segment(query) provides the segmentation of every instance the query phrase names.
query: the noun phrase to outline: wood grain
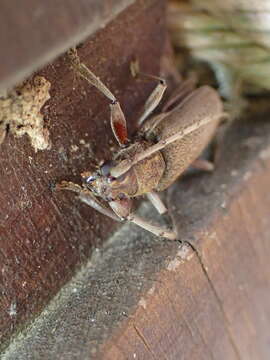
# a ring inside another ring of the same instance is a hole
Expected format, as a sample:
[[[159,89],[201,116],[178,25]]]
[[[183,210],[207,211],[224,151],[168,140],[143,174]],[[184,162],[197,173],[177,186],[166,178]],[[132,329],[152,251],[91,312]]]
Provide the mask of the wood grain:
[[[161,241],[132,225],[124,225],[103,249],[99,250],[82,270],[36,320],[32,326],[24,331],[6,351],[3,360],[32,359],[131,359],[159,359],[174,360],[178,359],[265,360],[269,359],[270,285],[269,254],[270,200],[268,193],[270,173],[270,126],[268,114],[263,114],[264,123],[257,116],[256,121],[245,121],[234,124],[224,140],[222,148],[222,159],[214,174],[193,174],[176,183],[169,195],[168,201],[183,244],[167,241]],[[143,204],[141,215],[158,219],[150,205]]]
[[[42,110],[52,145],[50,150],[34,152],[27,137],[18,139],[8,134],[0,149],[0,203],[4,205],[0,213],[0,256],[1,270],[0,327],[1,345],[7,348],[0,355],[4,360],[47,359],[166,359],[268,360],[270,351],[269,325],[270,321],[270,204],[269,189],[270,167],[270,138],[269,105],[264,114],[250,114],[250,119],[233,124],[223,141],[220,150],[222,156],[213,175],[198,173],[187,175],[170,188],[167,194],[167,202],[181,242],[161,241],[132,225],[117,228],[107,219],[76,201],[71,194],[53,192],[53,184],[63,179],[78,181],[80,172],[89,168],[93,162],[109,158],[114,146],[108,121],[109,111],[106,100],[72,73],[67,57],[63,56],[37,73],[51,82],[51,98]],[[130,76],[129,65],[131,58],[138,57],[145,72],[158,74],[166,52],[165,8],[162,0],[138,0],[105,28],[98,32],[79,47],[79,55],[118,97],[128,118],[129,131],[134,129],[135,119],[153,85],[134,81]],[[150,205],[143,204],[140,214],[160,221]],[[107,244],[102,242],[116,231]],[[14,340],[8,344],[11,334]]]
[[[111,158],[111,151],[117,146],[113,138],[109,123],[110,114],[107,100],[84,81],[76,77],[67,58],[63,56],[37,73],[51,83],[50,99],[42,109],[45,126],[48,130],[52,145],[50,150],[35,152],[26,136],[16,138],[9,134],[1,145],[0,160],[0,202],[5,205],[0,212],[0,252],[2,297],[0,299],[0,333],[1,341],[16,330],[27,320],[39,311],[42,307],[72,275],[76,269],[87,259],[93,248],[100,247],[102,242],[115,227],[115,223],[80,203],[73,194],[53,192],[54,184],[63,180],[80,181],[80,172],[93,168],[97,162]],[[154,84],[135,81],[130,74],[129,66],[131,59],[137,56],[141,61],[141,65],[148,72],[159,73],[161,56],[164,52],[165,40],[165,14],[163,1],[149,0],[144,2],[139,1],[116,18],[111,24],[88,39],[78,50],[82,60],[103,80],[118,97],[127,116],[129,131]]]
[[[189,176],[170,190],[169,202],[173,209],[172,214],[182,240],[187,242],[156,276],[154,286],[142,294],[135,311],[103,348],[101,359],[224,359],[268,359],[270,351],[269,341],[270,307],[270,268],[269,264],[270,246],[270,198],[268,189],[270,176],[270,125],[267,121],[268,115],[264,115],[265,123],[261,122],[259,117],[254,121],[236,123],[227,134],[222,146],[222,157],[213,176],[205,175]]]

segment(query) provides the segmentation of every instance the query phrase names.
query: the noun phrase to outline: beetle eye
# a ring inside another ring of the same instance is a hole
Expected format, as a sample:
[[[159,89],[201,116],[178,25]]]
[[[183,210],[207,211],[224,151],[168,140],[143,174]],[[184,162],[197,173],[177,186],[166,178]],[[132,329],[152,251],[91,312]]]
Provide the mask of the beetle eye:
[[[97,174],[89,171],[88,171],[81,173],[82,180],[84,184],[88,184],[88,185],[90,184],[97,179]]]
[[[94,176],[90,176],[86,178],[85,179],[84,181],[88,184],[94,181],[95,179],[96,181],[96,177]]]
[[[114,166],[115,166],[115,162],[113,161],[108,161],[106,162],[102,165],[100,169],[101,175],[106,176],[108,176],[110,173],[111,168]]]

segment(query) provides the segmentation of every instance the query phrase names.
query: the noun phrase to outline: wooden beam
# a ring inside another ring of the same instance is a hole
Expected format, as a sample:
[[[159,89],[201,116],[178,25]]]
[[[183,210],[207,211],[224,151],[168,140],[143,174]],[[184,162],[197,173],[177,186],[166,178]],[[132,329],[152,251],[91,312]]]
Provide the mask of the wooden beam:
[[[107,245],[94,254],[87,266],[65,287],[40,317],[10,346],[5,355],[4,360],[16,360],[19,353],[24,359],[30,354],[37,354],[37,358],[57,358],[60,353],[63,358],[90,359],[222,359],[269,359],[270,285],[269,258],[270,200],[269,194],[270,162],[270,125],[267,114],[263,123],[258,116],[256,120],[236,123],[227,134],[222,146],[222,159],[214,174],[200,174],[189,176],[176,183],[170,191],[168,202],[179,231],[183,244],[167,241],[161,241],[132,225],[125,225],[112,237]],[[144,204],[141,210],[142,215],[151,216],[158,221],[150,205]]]
[[[104,0],[100,1],[94,0],[78,0],[74,1],[70,0],[46,0],[46,2],[39,0],[29,0],[19,1],[15,3],[8,0],[1,0],[0,23],[0,40],[1,56],[0,79],[0,91],[4,90],[11,87],[54,59],[72,46],[81,42],[87,37],[103,27],[118,14],[134,2],[134,0],[116,0],[118,1]]]
[[[50,97],[41,111],[51,147],[35,152],[32,141],[36,141],[36,133],[17,137],[8,132],[0,147],[0,202],[3,206],[0,215],[0,257],[3,294],[0,298],[0,334],[2,342],[40,311],[89,256],[93,249],[100,247],[103,241],[118,225],[76,200],[76,195],[65,192],[53,192],[53,185],[62,180],[70,180],[80,183],[80,172],[92,169],[100,161],[111,158],[113,150],[118,148],[111,131],[108,100],[86,82],[75,75],[66,56],[62,56],[28,79],[29,87],[33,86],[37,75],[50,84],[49,93]],[[129,130],[131,134],[136,117],[155,84],[136,81],[131,75],[129,65],[136,55],[145,71],[159,74],[161,58],[165,51],[166,30],[165,25],[165,8],[163,0],[138,1],[123,12],[105,28],[89,38],[78,50],[80,57],[110,88],[117,96],[127,117]],[[23,119],[18,131],[22,130],[27,119]],[[20,92],[17,101],[21,100]],[[40,98],[33,96],[33,100]]]

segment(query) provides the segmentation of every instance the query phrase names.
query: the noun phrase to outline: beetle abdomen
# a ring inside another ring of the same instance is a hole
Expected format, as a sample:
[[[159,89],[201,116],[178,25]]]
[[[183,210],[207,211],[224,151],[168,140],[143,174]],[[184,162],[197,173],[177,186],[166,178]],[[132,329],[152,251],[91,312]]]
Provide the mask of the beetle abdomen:
[[[194,124],[198,123],[202,120],[208,117],[213,119],[206,125],[201,126],[196,130],[181,139],[170,144],[161,150],[166,166],[165,170],[161,179],[156,188],[157,191],[162,191],[172,184],[181,174],[199,156],[214,134],[219,122],[223,109],[222,103],[216,91],[208,86],[204,86],[194,91],[180,104],[170,113],[163,120],[153,131],[154,135],[160,140],[165,139],[173,135]]]

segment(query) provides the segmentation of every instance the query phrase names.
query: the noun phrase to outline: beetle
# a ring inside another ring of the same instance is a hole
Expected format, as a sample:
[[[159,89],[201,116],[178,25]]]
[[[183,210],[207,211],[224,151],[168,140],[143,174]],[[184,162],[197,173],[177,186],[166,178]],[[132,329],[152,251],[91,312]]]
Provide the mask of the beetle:
[[[57,189],[73,191],[78,194],[80,200],[105,215],[117,221],[125,220],[134,223],[158,236],[173,240],[177,238],[176,232],[150,223],[132,212],[132,199],[145,194],[161,215],[168,211],[157,193],[166,189],[191,165],[211,170],[213,166],[206,161],[195,161],[212,138],[221,119],[224,115],[222,102],[217,92],[209,86],[203,86],[192,91],[189,81],[184,82],[166,103],[159,114],[150,116],[160,102],[166,89],[165,79],[140,73],[135,62],[132,69],[133,75],[142,75],[159,82],[146,102],[138,120],[138,130],[132,142],[128,138],[126,121],[119,102],[113,94],[92,71],[85,66],[80,60],[74,48],[69,53],[72,65],[76,72],[94,86],[110,100],[111,115],[110,120],[112,131],[120,147],[119,151],[110,159],[93,172],[87,171],[81,174],[82,180],[82,186],[72,182],[64,181],[57,185]]]

